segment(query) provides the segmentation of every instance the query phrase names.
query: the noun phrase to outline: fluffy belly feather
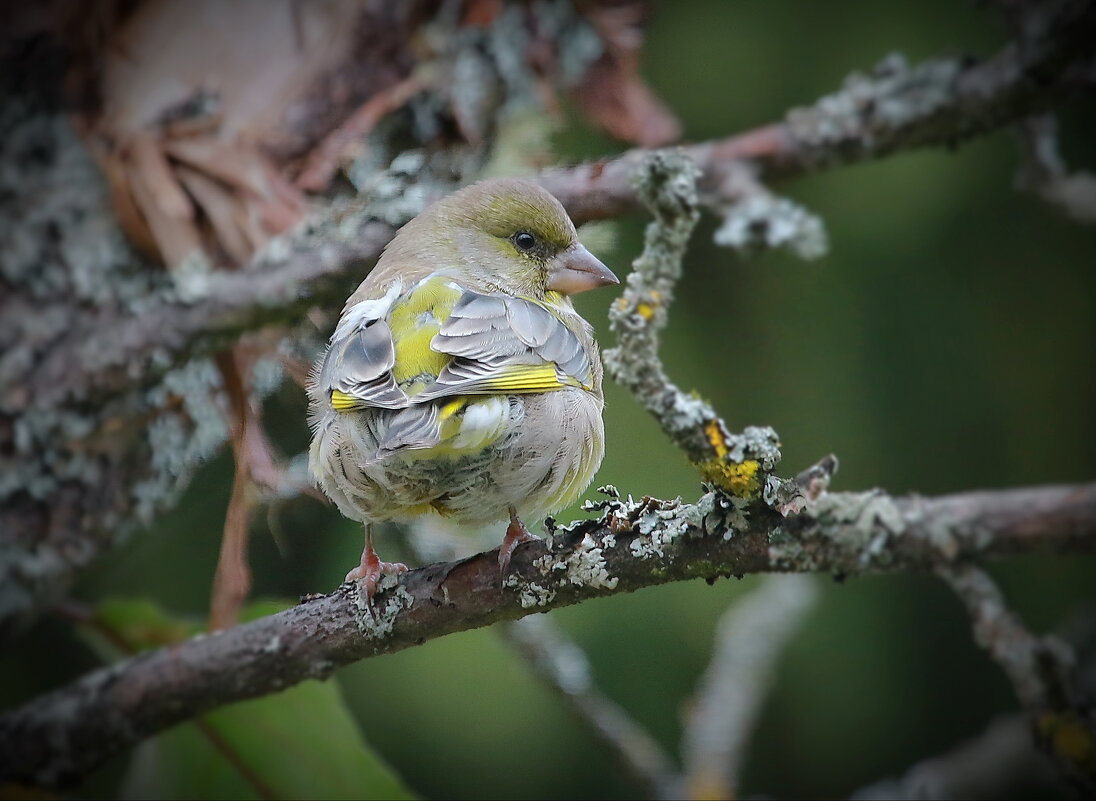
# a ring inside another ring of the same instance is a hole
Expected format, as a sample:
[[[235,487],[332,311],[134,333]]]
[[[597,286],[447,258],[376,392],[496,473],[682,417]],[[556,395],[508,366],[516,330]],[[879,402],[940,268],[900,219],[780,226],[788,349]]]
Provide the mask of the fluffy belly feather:
[[[481,431],[497,426],[498,437],[487,447],[398,454],[369,463],[385,433],[387,411],[377,410],[345,413],[325,412],[318,423],[310,454],[311,467],[322,489],[332,498],[346,516],[366,522],[402,519],[433,511],[463,524],[486,524],[505,519],[511,504],[526,521],[539,519],[572,504],[591,481],[603,457],[602,398],[575,387],[546,393],[498,398],[496,413],[487,406],[487,397],[465,415],[470,429],[457,434],[453,441],[474,446]]]

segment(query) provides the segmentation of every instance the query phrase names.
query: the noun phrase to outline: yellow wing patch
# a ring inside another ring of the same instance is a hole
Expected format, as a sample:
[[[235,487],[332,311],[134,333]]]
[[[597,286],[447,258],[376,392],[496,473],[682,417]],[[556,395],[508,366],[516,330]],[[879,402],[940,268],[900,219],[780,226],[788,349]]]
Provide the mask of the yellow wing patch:
[[[532,393],[555,390],[569,386],[580,387],[581,383],[568,376],[560,376],[552,362],[540,365],[512,365],[504,368],[496,375],[484,380],[483,385],[486,390],[509,394]]]
[[[461,290],[445,278],[437,277],[423,282],[395,305],[389,318],[389,324],[393,334],[396,361],[392,372],[395,380],[401,384],[421,374],[438,375],[452,357],[431,350],[430,343],[462,294]]]
[[[364,408],[364,404],[359,399],[354,396],[336,389],[331,391],[331,402],[334,409],[339,412],[346,412]]]

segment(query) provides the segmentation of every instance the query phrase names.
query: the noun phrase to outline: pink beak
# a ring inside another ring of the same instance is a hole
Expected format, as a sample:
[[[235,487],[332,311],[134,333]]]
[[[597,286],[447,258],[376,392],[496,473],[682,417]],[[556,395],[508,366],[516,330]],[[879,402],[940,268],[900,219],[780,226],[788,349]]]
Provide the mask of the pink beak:
[[[560,254],[549,272],[547,289],[569,295],[608,285],[619,284],[619,279],[606,266],[579,243]]]

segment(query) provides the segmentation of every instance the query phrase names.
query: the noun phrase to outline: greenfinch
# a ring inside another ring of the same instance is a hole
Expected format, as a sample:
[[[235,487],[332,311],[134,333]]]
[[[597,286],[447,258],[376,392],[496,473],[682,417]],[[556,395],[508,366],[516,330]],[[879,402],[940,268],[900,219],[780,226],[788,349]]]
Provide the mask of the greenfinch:
[[[311,441],[309,465],[315,481],[346,516],[365,524],[365,544],[360,563],[346,578],[362,582],[370,608],[382,574],[407,570],[403,564],[380,562],[372,543],[372,524],[434,512],[462,524],[487,524],[510,519],[498,560],[504,576],[514,548],[533,537],[522,521],[540,519],[572,503],[590,483],[604,455],[602,369],[591,327],[574,309],[569,295],[618,282],[617,277],[579,242],[574,225],[557,199],[533,182],[515,179],[492,179],[473,184],[433,204],[399,230],[365,280],[348,299],[332,337],[309,382]]]

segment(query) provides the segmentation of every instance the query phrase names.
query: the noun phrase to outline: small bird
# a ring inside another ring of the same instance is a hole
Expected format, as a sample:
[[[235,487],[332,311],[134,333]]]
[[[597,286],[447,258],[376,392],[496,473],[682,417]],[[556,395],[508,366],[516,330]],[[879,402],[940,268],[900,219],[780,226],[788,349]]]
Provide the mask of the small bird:
[[[347,301],[333,335],[309,382],[311,442],[309,465],[315,481],[346,516],[365,524],[365,545],[359,566],[347,573],[347,580],[360,580],[370,607],[383,573],[406,571],[405,564],[381,562],[373,548],[372,525],[434,512],[464,525],[509,521],[498,559],[504,577],[515,547],[534,538],[522,521],[542,518],[571,504],[590,483],[604,456],[602,369],[591,327],[574,309],[569,295],[620,281],[578,241],[576,230],[559,201],[534,182],[516,179],[492,179],[473,184],[433,204],[397,232],[373,269]]]

